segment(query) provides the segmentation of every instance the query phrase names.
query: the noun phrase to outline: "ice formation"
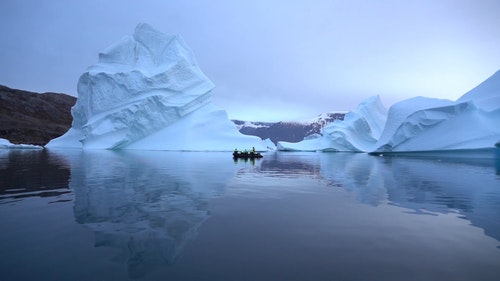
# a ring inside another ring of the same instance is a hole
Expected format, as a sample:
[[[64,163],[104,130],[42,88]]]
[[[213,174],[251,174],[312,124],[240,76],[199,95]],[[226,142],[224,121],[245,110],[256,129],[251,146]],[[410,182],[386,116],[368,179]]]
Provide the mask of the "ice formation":
[[[278,150],[284,150],[307,151],[350,151],[359,152],[366,151],[375,145],[381,133],[387,117],[387,110],[382,104],[379,96],[373,96],[359,104],[356,109],[346,114],[343,121],[338,119],[324,127],[322,131],[322,136],[317,135],[307,138],[303,141],[298,143],[278,142]]]
[[[322,136],[314,139],[308,139],[298,143],[278,142],[278,150],[328,151],[383,152],[406,152],[474,149],[481,149],[499,147],[500,139],[500,70],[485,81],[464,95],[456,101],[417,97],[402,101],[391,106],[385,118],[380,102],[373,102],[374,98],[369,99],[361,104],[358,108],[347,115],[344,121],[336,121],[323,129]]]
[[[493,148],[500,138],[500,70],[492,76],[454,102],[450,101],[419,97],[399,102],[390,108],[388,118],[384,130],[373,151],[378,152],[432,151],[437,150],[449,150],[472,149]]]
[[[9,140],[1,138],[0,139],[0,149],[43,149],[43,147],[35,145],[25,144],[12,144]]]
[[[265,150],[266,146],[259,138],[240,134],[234,124],[229,120],[225,111],[218,108],[211,103],[211,91],[215,87],[199,68],[193,53],[179,36],[164,35],[147,24],[138,24],[132,37],[128,36],[100,53],[98,62],[82,74],[78,82],[78,99],[72,110],[73,121],[71,129],[64,135],[47,143],[46,148],[69,147],[100,149],[142,149],[165,150],[200,150],[207,151],[254,147],[259,150]]]

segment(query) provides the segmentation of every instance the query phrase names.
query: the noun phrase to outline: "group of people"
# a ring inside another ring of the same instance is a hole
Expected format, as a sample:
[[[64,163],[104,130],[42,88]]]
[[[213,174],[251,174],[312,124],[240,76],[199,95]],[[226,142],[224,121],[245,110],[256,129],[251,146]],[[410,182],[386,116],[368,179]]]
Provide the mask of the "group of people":
[[[254,154],[256,153],[255,148],[256,147],[252,147],[252,151],[251,149],[250,154]],[[242,152],[241,153],[247,155],[245,154],[249,154],[249,153],[246,149]],[[236,154],[240,153],[238,151],[239,150],[235,148],[234,153],[232,154]]]

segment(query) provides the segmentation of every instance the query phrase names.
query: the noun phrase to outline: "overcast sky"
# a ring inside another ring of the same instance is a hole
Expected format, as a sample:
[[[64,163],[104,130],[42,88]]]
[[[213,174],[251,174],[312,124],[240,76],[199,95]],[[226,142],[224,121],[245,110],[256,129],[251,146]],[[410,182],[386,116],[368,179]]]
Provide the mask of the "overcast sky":
[[[179,34],[195,53],[200,67],[216,86],[213,92],[213,102],[226,110],[231,118],[259,121],[293,120],[313,117],[323,112],[354,109],[361,101],[373,95],[379,95],[386,108],[398,101],[416,96],[423,96],[455,100],[500,69],[500,0],[400,0],[376,1],[364,0],[344,1],[324,0],[292,1],[255,0],[249,1],[214,0],[126,1],[122,0],[90,1],[58,0],[1,0],[0,5],[0,83],[9,87],[39,92],[61,92],[77,96],[76,87],[80,75],[91,65],[97,63],[98,53],[124,36],[133,34],[136,24],[144,22],[167,34]]]

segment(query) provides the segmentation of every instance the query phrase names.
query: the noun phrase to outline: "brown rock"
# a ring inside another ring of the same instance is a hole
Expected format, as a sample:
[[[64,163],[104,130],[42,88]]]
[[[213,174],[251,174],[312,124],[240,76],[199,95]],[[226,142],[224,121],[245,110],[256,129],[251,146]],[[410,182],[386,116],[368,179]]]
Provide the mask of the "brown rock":
[[[76,103],[76,97],[58,93],[37,93],[14,89],[0,85],[0,138],[6,139],[15,144],[31,144],[43,146],[51,140],[64,134],[71,126],[72,121],[71,108]]]

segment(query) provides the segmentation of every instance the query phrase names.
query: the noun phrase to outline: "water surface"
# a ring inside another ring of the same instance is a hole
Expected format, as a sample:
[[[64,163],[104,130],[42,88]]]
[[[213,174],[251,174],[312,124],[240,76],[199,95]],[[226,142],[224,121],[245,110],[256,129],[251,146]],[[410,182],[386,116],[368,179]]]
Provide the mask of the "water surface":
[[[154,151],[0,150],[0,274],[2,280],[497,280],[500,275],[500,173],[498,151],[485,158],[466,155],[432,155],[378,156],[348,153],[266,153],[263,159],[252,161],[232,161],[230,153],[161,152]]]

